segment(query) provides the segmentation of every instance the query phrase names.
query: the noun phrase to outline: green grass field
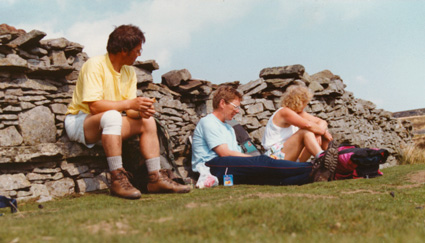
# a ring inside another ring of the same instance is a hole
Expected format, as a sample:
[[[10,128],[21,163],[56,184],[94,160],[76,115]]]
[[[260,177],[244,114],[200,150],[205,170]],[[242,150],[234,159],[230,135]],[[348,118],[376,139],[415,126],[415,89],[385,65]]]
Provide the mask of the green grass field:
[[[379,178],[351,180],[309,184],[302,186],[257,186],[239,185],[231,187],[219,187],[194,191],[188,194],[178,195],[173,194],[153,195],[144,194],[140,200],[132,201],[109,196],[107,191],[95,194],[76,195],[44,203],[41,209],[36,201],[19,204],[19,213],[11,214],[9,209],[0,209],[0,242],[410,242],[425,242],[425,164],[392,167],[383,170],[384,176]]]

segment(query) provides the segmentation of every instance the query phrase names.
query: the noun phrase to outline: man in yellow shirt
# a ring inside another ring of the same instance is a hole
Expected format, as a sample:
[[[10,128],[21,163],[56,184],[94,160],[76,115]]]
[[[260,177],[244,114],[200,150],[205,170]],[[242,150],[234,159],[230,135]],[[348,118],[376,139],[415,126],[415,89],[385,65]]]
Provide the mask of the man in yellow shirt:
[[[111,194],[124,198],[137,199],[141,197],[140,191],[133,187],[128,179],[128,174],[123,167],[122,160],[122,141],[136,135],[140,135],[140,150],[142,155],[146,160],[146,164],[149,174],[149,182],[147,188],[149,192],[154,193],[174,192],[183,193],[190,191],[190,186],[181,185],[171,180],[160,172],[159,144],[155,121],[153,117],[155,110],[153,104],[155,100],[149,98],[136,96],[137,86],[137,78],[134,70],[131,66],[142,51],[142,45],[145,41],[144,33],[137,27],[132,25],[120,25],[110,34],[107,45],[107,54],[89,59],[81,69],[71,103],[68,108],[65,124],[66,131],[70,139],[84,144],[91,149],[97,141],[101,140],[106,156],[112,179],[110,188]],[[121,116],[122,112],[126,112],[126,116]]]

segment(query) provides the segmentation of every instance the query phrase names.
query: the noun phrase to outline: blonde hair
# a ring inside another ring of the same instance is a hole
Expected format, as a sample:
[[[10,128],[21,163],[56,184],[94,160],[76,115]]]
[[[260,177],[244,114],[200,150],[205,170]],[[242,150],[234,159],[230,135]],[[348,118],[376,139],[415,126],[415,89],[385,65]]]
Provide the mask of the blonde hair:
[[[309,103],[313,96],[313,94],[307,87],[299,85],[293,85],[288,87],[282,96],[281,101],[281,106],[290,108],[292,110],[297,112],[302,111],[305,105]]]

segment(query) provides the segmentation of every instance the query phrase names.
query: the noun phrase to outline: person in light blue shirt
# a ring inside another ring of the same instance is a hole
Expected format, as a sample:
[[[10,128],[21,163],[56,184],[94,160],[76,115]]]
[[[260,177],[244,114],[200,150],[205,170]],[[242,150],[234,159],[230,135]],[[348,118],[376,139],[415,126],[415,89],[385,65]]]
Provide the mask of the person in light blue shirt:
[[[222,85],[215,92],[213,98],[213,112],[200,120],[195,129],[193,137],[192,148],[192,166],[194,171],[197,172],[196,167],[203,164],[210,168],[211,174],[217,177],[222,184],[224,175],[232,175],[234,184],[258,184],[281,185],[300,185],[315,181],[315,177],[323,180],[325,178],[316,176],[318,170],[322,174],[331,175],[326,167],[325,163],[315,164],[313,173],[313,164],[309,162],[296,162],[285,160],[274,159],[264,155],[254,156],[242,153],[240,148],[237,143],[235,133],[232,127],[224,122],[232,119],[240,110],[240,103],[242,99],[242,95],[234,88],[226,85]],[[329,160],[329,155],[325,154],[323,160]]]
[[[201,119],[196,127],[192,147],[193,145],[192,168],[195,171],[197,171],[196,166],[200,163],[204,163],[212,159],[217,156],[217,153],[212,149],[222,144],[227,144],[230,150],[235,151],[242,152],[241,148],[237,143],[236,136],[233,128],[228,124],[219,120],[214,114],[210,114],[205,117]]]

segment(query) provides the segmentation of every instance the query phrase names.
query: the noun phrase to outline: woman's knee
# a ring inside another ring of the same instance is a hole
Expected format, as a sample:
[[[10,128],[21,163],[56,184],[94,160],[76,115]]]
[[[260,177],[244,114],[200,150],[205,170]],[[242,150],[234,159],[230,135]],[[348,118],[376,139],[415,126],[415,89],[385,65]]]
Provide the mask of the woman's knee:
[[[303,129],[299,130],[302,132],[303,136],[303,137],[312,139],[316,139],[314,138],[316,137],[314,133],[308,130]]]

